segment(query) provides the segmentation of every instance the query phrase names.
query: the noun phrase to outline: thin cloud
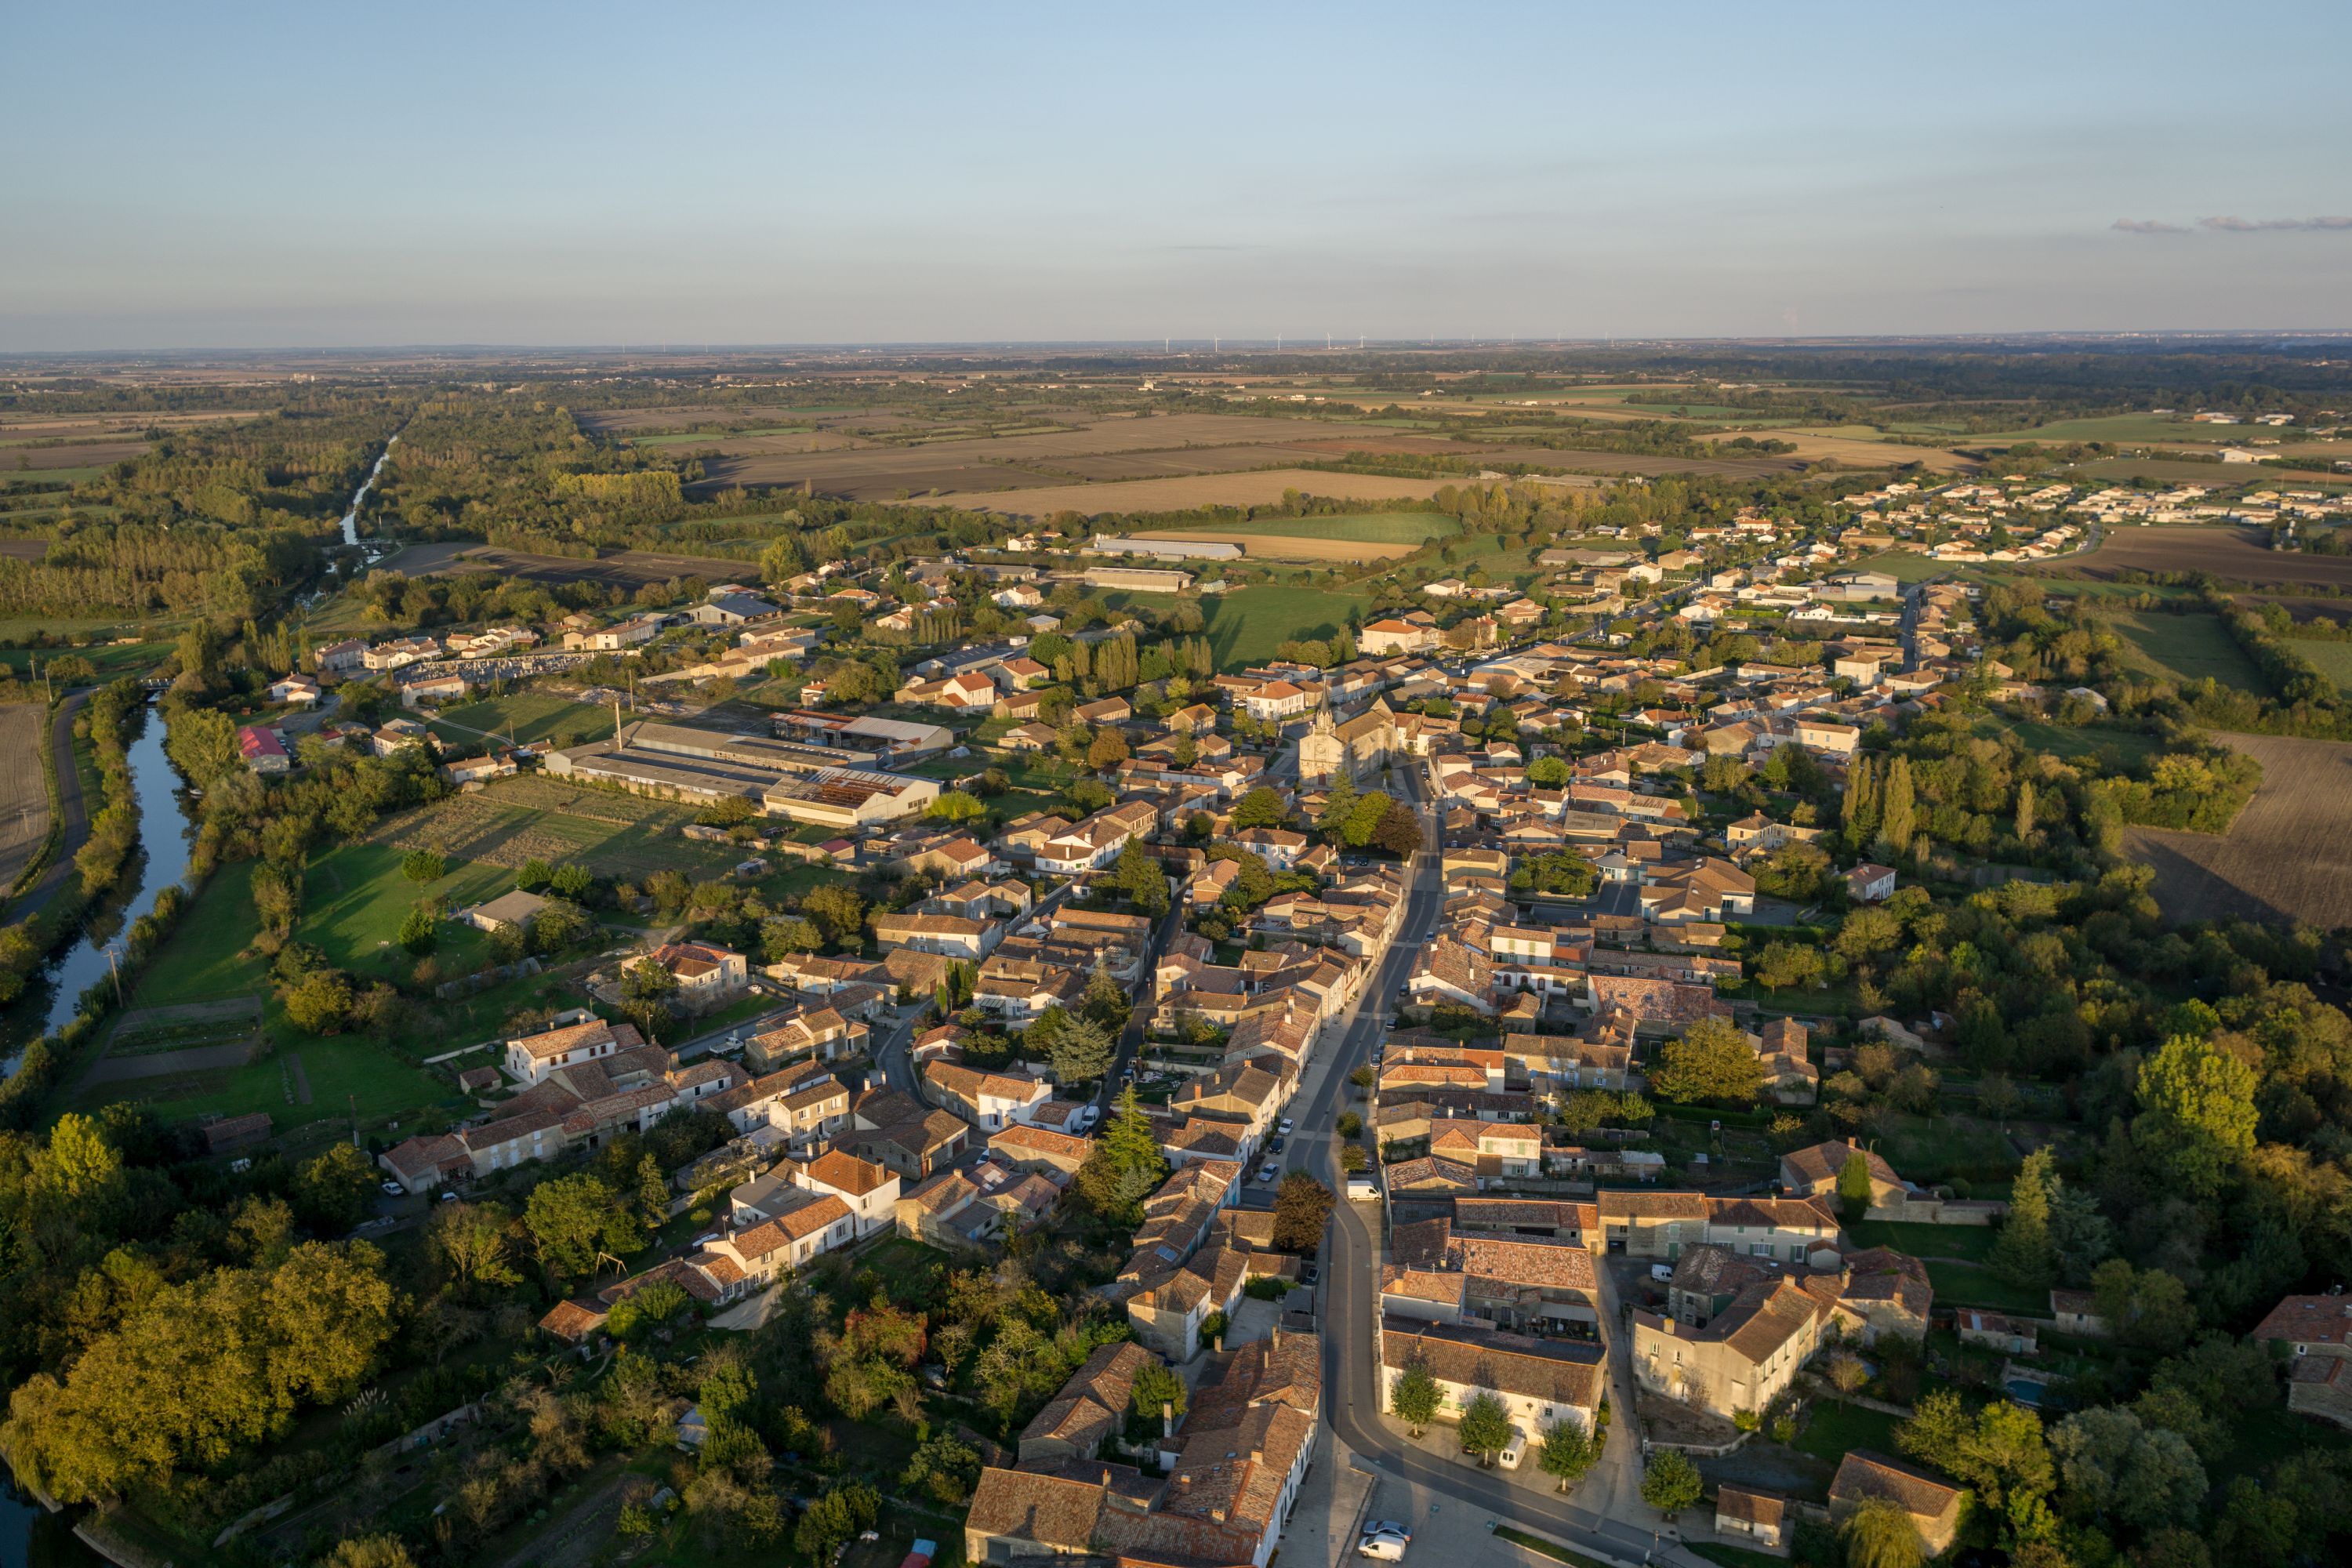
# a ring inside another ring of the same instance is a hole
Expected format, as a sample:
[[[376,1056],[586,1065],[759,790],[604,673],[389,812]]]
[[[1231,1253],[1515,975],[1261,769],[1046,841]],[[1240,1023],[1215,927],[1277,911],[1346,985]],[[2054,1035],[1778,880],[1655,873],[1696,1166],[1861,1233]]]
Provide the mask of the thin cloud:
[[[2190,231],[2186,227],[2151,220],[2117,219],[2111,227],[2116,231],[2139,234],[2184,234]]]
[[[2200,220],[2200,226],[2207,230],[2224,232],[2304,231],[2352,230],[2352,216],[2321,216],[2296,219],[2248,220],[2239,216],[2209,216]]]

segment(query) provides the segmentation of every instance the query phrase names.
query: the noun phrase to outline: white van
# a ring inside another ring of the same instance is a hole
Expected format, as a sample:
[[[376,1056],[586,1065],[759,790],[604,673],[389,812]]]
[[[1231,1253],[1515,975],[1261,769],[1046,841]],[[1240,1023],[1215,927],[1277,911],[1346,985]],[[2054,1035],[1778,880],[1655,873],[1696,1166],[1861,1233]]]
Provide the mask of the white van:
[[[1522,1430],[1514,1425],[1507,1442],[1497,1457],[1498,1465],[1507,1469],[1517,1469],[1523,1458],[1526,1447],[1526,1438]]]
[[[1347,1196],[1351,1201],[1377,1201],[1378,1192],[1375,1183],[1368,1176],[1350,1176],[1347,1184]]]

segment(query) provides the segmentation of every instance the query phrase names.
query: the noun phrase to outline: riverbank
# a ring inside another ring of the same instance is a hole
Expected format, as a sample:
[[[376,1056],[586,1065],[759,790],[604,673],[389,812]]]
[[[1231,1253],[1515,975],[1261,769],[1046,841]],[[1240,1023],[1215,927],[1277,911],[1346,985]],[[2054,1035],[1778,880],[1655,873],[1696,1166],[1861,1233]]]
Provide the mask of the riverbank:
[[[91,839],[75,861],[83,881],[41,915],[15,927],[16,950],[55,953],[14,1001],[16,1008],[44,1007],[37,1037],[21,1016],[15,1021],[25,1046],[0,1064],[0,1121],[20,1125],[37,1118],[37,1106],[63,1080],[104,1017],[118,1004],[120,966],[134,966],[159,942],[184,905],[194,824],[190,805],[165,750],[165,727],[161,716],[142,701],[125,707],[110,689],[93,701],[91,730],[104,801],[92,821]],[[131,731],[128,744],[106,745],[104,724]]]

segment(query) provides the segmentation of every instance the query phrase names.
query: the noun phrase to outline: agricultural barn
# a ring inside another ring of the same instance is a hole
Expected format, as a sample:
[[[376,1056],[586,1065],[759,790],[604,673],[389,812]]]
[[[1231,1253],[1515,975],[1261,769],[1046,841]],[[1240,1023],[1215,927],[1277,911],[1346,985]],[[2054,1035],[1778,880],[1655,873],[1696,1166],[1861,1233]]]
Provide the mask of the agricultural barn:
[[[1199,560],[1229,561],[1241,559],[1244,552],[1239,543],[1230,541],[1160,539],[1097,534],[1087,549],[1088,553],[1137,555],[1166,560]]]

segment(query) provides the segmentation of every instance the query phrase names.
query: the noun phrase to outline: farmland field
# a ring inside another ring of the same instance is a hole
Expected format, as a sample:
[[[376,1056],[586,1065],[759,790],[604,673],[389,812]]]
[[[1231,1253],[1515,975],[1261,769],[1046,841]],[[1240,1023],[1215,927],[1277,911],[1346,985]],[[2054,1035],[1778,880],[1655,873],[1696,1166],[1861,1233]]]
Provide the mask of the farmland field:
[[[1323,562],[1396,559],[1412,553],[1415,544],[1367,542],[1341,539],[1302,537],[1251,531],[1218,531],[1213,537],[1240,545],[1249,560],[1265,561]],[[1198,539],[1206,531],[1198,530],[1141,531],[1131,537],[1149,539]]]
[[[542,582],[593,581],[632,588],[677,577],[698,576],[712,583],[739,579],[757,570],[753,563],[719,557],[625,550],[593,560],[521,552],[458,541],[409,545],[383,560],[380,568],[415,577],[439,574],[491,573]]]
[[[577,786],[533,773],[495,781],[478,793],[453,796],[387,816],[372,836],[372,841],[402,848],[429,847],[450,857],[514,869],[534,857],[557,864],[575,859],[603,875],[631,879],[672,868],[701,879],[720,874],[739,858],[727,847],[680,838],[677,828],[694,819],[694,810],[678,805]]]
[[[34,853],[47,836],[50,819],[48,792],[41,744],[42,732],[49,719],[46,705],[38,701],[0,704],[0,747],[5,747],[5,759],[0,759],[0,895],[12,887]]]
[[[2326,930],[2352,923],[2352,744],[2278,737],[2232,734],[2221,737],[2232,748],[2255,757],[2264,768],[2263,783],[2225,835],[2141,828],[2126,829],[2126,852],[2157,868],[2156,895],[2167,918],[2179,921],[2213,919],[2231,914],[2279,921],[2305,921]]]
[[[1451,481],[1287,468],[1072,486],[1053,486],[1000,491],[952,494],[932,498],[936,504],[1030,517],[1049,516],[1058,511],[1150,513],[1185,510],[1208,506],[1255,506],[1279,502],[1286,489],[1295,489],[1307,494],[1360,500],[1427,500]]]
[[[2340,689],[2352,693],[2352,643],[2295,639],[2291,644],[2292,647],[2336,682]]]
[[[2210,677],[2223,685],[2259,694],[2267,694],[2270,685],[2225,629],[2219,616],[2207,613],[2174,614],[2163,611],[2121,613],[2114,616],[2113,625],[2131,653],[2130,662],[2186,683]]]
[[[2254,531],[2229,527],[2116,527],[2106,533],[2096,551],[2076,561],[2075,569],[2100,577],[2111,577],[2117,570],[2135,569],[2150,572],[2204,572],[2221,577],[2258,584],[2321,584],[2352,589],[2352,558],[2264,549]]]
[[[1284,538],[1349,541],[1379,543],[1405,543],[1417,546],[1435,537],[1457,531],[1454,519],[1433,510],[1406,512],[1382,512],[1293,518],[1262,518],[1244,521],[1212,522],[1186,531],[1218,534],[1237,531]],[[1148,537],[1175,536],[1164,531],[1144,535]]]
[[[1885,439],[1869,430],[1831,431],[1768,427],[1757,427],[1722,436],[1700,437],[1717,444],[1745,435],[1790,442],[1798,449],[1791,455],[1798,460],[1810,462],[1826,458],[1858,467],[1916,463],[1931,470],[1975,473],[1981,466],[1977,460],[1940,448],[1922,447]]]

